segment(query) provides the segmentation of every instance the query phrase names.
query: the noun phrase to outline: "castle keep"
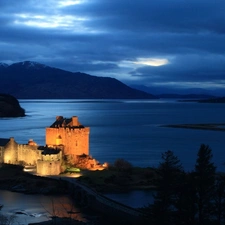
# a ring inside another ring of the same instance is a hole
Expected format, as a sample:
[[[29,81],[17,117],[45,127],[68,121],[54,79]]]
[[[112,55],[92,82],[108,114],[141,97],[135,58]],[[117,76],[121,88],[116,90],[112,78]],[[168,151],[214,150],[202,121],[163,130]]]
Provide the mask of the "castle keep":
[[[79,123],[78,119],[79,118],[75,116],[69,119],[64,118],[61,116],[57,116],[55,122],[51,126],[46,128],[46,146],[38,146],[32,139],[26,144],[18,144],[13,138],[7,139],[0,138],[0,163],[31,165],[36,166],[38,174],[45,175],[58,175],[61,171],[61,166],[63,159],[72,164],[76,162],[78,156],[85,155],[89,155],[89,137],[90,129],[89,127],[85,127]]]
[[[63,154],[66,156],[68,155],[72,156],[76,155],[80,155],[84,154],[89,155],[89,137],[90,129],[89,127],[85,127],[79,123],[78,118],[79,117],[73,116],[72,118],[68,119],[64,118],[61,116],[57,116],[55,121],[50,127],[46,128],[46,144],[47,146],[56,147],[62,147]]]

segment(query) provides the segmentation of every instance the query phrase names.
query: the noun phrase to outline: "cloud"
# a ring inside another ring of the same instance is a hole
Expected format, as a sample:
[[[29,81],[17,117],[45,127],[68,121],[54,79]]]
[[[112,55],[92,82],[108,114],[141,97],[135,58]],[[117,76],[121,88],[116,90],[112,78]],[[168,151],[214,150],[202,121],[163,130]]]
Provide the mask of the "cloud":
[[[208,0],[170,0],[154,0],[150,1],[144,0],[135,1],[125,0],[69,0],[65,1],[57,0],[48,0],[44,1],[34,0],[1,0],[0,5],[1,12],[0,17],[1,32],[0,41],[1,52],[0,61],[10,63],[27,60],[37,61],[52,66],[71,71],[79,71],[101,76],[112,76],[128,84],[141,84],[160,87],[179,87],[188,88],[200,85],[208,89],[215,87],[224,88],[225,79],[224,70],[225,60],[224,56],[225,48],[224,42],[225,36],[225,2],[221,0],[212,1]]]
[[[225,55],[205,55],[207,56],[192,54],[184,56],[180,55],[175,58],[168,64],[162,66],[156,67],[142,67],[132,71],[131,74],[133,76],[138,76],[143,83],[151,85],[166,85],[171,86],[176,84],[180,86],[189,88],[193,86],[201,85],[203,87],[210,88],[210,89],[223,86],[225,82],[225,78],[224,74],[225,68]]]

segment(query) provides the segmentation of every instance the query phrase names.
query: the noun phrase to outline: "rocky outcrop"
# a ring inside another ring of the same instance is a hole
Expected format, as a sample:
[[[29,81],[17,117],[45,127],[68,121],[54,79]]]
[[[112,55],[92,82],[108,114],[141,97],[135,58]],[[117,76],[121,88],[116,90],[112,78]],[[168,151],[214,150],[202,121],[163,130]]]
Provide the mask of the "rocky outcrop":
[[[18,101],[14,96],[6,94],[0,94],[0,117],[21,117],[25,116],[25,111],[20,105]]]

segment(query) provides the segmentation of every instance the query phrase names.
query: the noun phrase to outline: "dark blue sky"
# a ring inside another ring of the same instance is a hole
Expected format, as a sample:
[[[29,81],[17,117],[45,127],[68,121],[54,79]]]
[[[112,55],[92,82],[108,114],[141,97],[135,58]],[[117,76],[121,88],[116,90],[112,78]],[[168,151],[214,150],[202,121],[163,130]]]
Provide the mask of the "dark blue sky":
[[[114,77],[127,84],[137,84],[149,86],[156,90],[163,88],[170,90],[175,89],[197,89],[201,88],[211,90],[224,91],[225,96],[225,0],[140,0],[136,1],[128,0],[49,0],[42,1],[38,0],[0,0],[0,7],[1,12],[0,17],[1,30],[0,37],[0,61],[9,64],[25,60],[36,61],[51,66],[75,72],[79,71],[88,73],[92,75]]]

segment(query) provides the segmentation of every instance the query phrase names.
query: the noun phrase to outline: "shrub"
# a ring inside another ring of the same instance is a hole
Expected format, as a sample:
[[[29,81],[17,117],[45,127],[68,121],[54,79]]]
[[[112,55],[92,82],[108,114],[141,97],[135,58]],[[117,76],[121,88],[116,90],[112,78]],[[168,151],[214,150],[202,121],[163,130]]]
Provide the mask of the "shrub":
[[[129,162],[123,159],[118,159],[114,162],[114,166],[118,171],[125,172],[131,172],[132,170],[132,164]]]

